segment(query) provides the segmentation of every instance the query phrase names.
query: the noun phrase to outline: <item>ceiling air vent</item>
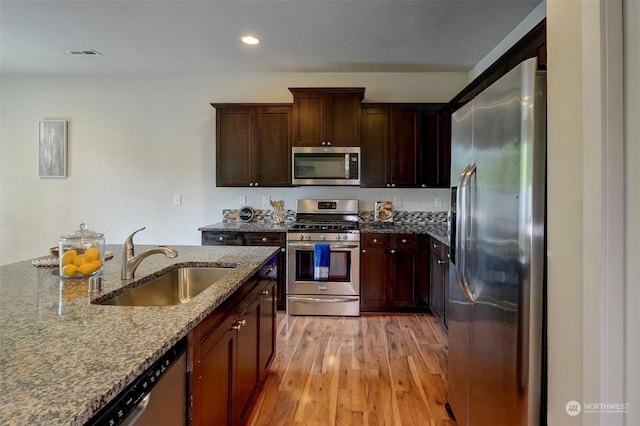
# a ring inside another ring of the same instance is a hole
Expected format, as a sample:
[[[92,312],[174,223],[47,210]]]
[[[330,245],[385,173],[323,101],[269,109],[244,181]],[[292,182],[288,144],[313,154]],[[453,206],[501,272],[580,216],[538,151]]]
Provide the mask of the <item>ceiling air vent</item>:
[[[74,56],[96,56],[101,55],[100,53],[94,50],[67,50],[67,54],[68,53]]]

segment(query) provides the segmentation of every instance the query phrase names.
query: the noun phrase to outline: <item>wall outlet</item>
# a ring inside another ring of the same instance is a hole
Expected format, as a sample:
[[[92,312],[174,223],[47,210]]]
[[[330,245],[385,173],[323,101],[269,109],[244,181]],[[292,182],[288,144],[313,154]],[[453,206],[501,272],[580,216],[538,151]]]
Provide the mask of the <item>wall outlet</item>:
[[[434,207],[437,208],[441,208],[442,206],[442,199],[438,197],[434,198]]]
[[[398,196],[393,198],[393,203],[395,208],[402,207],[402,197],[401,197]]]
[[[242,195],[240,196],[239,197],[239,204],[242,208],[242,206],[246,206],[246,196]]]
[[[173,205],[176,206],[180,206],[182,203],[182,196],[179,194],[174,194],[173,197]]]
[[[263,196],[262,205],[267,207],[270,206],[270,200],[271,200],[270,196],[265,196],[267,195]]]

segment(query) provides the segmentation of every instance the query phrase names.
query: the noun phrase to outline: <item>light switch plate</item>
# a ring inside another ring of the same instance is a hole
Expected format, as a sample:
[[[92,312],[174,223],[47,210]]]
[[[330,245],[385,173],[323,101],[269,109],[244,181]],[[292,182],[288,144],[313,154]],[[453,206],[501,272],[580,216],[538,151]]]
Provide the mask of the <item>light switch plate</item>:
[[[174,194],[173,197],[173,205],[176,206],[180,206],[182,203],[182,196],[179,194]]]
[[[242,208],[242,206],[246,206],[246,196],[242,195],[240,196],[239,197],[239,204]]]

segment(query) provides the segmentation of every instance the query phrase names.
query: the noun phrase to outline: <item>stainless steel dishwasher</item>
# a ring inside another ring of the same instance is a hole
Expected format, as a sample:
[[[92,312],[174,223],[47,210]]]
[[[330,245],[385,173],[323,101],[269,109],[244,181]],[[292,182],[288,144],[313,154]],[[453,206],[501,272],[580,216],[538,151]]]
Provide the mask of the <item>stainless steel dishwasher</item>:
[[[175,426],[187,424],[186,417],[186,340],[183,339],[166,353],[95,416],[86,425],[104,426],[133,425],[139,426],[152,425]]]

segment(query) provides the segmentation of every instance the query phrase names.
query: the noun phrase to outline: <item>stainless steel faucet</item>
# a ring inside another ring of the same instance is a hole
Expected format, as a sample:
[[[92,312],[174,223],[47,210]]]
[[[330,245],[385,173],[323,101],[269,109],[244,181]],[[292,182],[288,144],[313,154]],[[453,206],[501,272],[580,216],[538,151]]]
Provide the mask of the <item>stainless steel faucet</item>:
[[[143,259],[151,255],[158,254],[165,254],[166,257],[170,258],[174,258],[178,256],[177,250],[167,246],[159,246],[148,250],[137,256],[135,256],[134,250],[133,237],[136,233],[147,228],[145,227],[133,232],[127,239],[124,244],[123,249],[122,267],[121,278],[124,279],[129,279],[134,278],[135,271]]]

